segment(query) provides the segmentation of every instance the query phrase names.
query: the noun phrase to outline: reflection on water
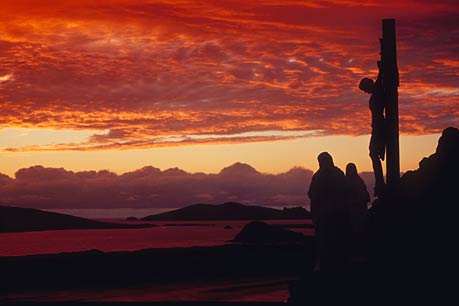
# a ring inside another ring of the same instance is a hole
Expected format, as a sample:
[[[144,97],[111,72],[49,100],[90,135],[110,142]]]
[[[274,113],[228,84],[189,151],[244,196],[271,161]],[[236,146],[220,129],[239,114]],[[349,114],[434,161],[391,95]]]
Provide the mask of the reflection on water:
[[[0,234],[0,256],[21,256],[25,255],[81,251],[95,249],[103,251],[131,251],[149,248],[167,248],[201,246],[211,246],[222,245],[234,238],[248,221],[220,221],[198,222],[194,221],[184,222],[168,222],[149,222],[159,226],[150,228],[140,229],[77,230],[67,230]],[[310,224],[310,220],[266,221],[272,224]],[[293,229],[308,235],[313,235],[313,229]],[[171,224],[180,225],[193,224],[205,224],[213,226],[165,226]],[[231,229],[225,229],[225,225],[230,225]]]

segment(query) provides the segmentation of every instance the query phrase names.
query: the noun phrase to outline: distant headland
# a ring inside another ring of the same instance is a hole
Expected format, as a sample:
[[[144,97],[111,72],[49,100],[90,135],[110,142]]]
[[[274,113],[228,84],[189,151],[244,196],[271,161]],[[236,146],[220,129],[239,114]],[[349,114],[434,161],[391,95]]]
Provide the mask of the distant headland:
[[[147,216],[141,219],[143,221],[188,221],[231,220],[289,220],[310,219],[310,212],[301,207],[277,209],[259,206],[245,205],[233,202],[228,202],[219,205],[205,204],[196,204],[175,210],[154,215]]]

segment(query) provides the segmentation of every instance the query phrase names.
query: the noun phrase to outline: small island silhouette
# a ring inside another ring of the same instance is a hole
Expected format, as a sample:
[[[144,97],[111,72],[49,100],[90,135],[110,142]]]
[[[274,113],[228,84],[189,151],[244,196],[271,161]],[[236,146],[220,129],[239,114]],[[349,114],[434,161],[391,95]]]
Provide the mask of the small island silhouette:
[[[143,221],[180,221],[229,220],[284,220],[307,219],[311,217],[309,212],[305,209],[301,207],[285,208],[283,210],[253,205],[245,205],[234,202],[229,202],[218,205],[210,204],[196,204],[188,206],[175,210],[154,215],[147,216],[140,219]]]

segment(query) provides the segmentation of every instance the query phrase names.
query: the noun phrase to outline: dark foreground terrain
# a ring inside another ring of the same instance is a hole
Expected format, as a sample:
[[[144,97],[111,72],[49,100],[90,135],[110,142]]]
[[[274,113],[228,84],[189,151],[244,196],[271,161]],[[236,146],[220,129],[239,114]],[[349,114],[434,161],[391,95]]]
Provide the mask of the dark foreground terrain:
[[[150,249],[133,252],[112,252],[106,253],[95,250],[86,252],[28,256],[20,257],[0,257],[1,285],[1,295],[5,296],[7,301],[28,292],[67,292],[68,296],[60,299],[70,301],[79,299],[71,296],[70,292],[86,290],[100,291],[155,287],[159,286],[170,290],[174,289],[197,287],[199,283],[217,286],[223,282],[230,282],[242,287],[249,280],[258,280],[266,283],[267,289],[274,284],[287,286],[284,280],[297,278],[303,273],[312,269],[313,237],[309,237],[301,244],[279,245],[230,245],[215,247],[201,247],[166,249]],[[254,285],[252,289],[256,290],[258,286]]]

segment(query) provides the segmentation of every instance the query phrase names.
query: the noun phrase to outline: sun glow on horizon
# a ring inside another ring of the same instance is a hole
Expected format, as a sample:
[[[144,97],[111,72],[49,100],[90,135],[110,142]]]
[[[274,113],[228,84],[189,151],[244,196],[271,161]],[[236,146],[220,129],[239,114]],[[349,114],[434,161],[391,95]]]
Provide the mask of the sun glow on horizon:
[[[343,169],[349,161],[357,164],[359,172],[372,170],[368,152],[369,135],[355,137],[349,136],[321,136],[278,141],[268,141],[252,143],[224,144],[210,144],[131,150],[86,151],[26,152],[0,152],[0,172],[13,177],[17,170],[35,165],[62,168],[74,171],[99,170],[105,169],[120,174],[138,169],[147,166],[153,166],[164,170],[170,168],[178,167],[188,172],[218,173],[221,169],[237,162],[247,163],[261,172],[276,174],[285,172],[296,166],[307,168],[315,171],[318,167],[316,157],[321,151],[327,151],[333,156],[336,165]],[[439,134],[418,136],[400,136],[401,172],[417,169],[419,161],[423,158],[435,152]]]

